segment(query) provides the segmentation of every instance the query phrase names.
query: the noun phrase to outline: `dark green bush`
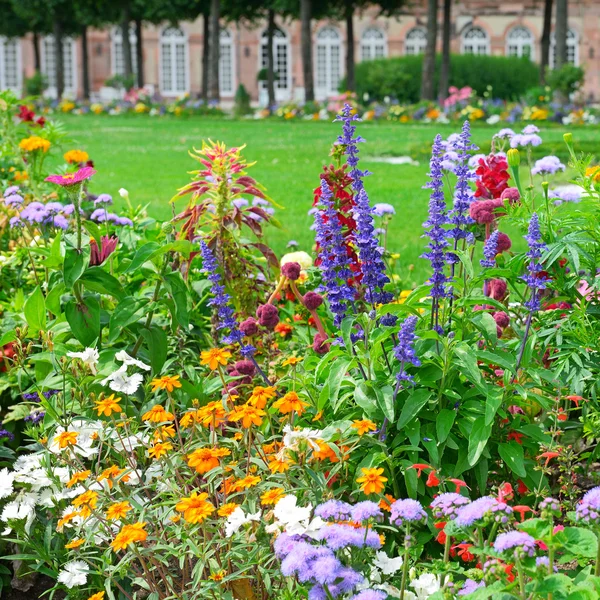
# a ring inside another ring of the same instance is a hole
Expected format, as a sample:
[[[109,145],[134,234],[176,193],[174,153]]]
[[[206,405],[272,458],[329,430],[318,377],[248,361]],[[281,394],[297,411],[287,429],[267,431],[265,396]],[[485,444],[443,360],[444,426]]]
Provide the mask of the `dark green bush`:
[[[539,67],[526,58],[467,55],[452,55],[451,60],[450,85],[460,88],[467,86],[472,87],[481,97],[491,85],[491,97],[509,100],[517,100],[529,88],[539,80]],[[419,100],[423,56],[419,55],[387,58],[362,63],[356,66],[356,89],[359,99],[367,93],[370,100],[383,100],[386,96],[404,103],[413,103]],[[437,90],[441,58],[439,55],[436,60],[436,68],[435,85]],[[344,81],[340,89],[344,89]]]

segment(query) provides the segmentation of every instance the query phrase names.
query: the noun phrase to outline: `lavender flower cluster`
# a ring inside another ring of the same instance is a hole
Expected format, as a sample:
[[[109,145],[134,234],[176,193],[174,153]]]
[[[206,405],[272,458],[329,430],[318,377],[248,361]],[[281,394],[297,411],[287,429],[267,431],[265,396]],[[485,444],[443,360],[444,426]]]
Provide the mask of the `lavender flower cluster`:
[[[483,251],[484,259],[480,260],[481,267],[487,268],[493,268],[496,264],[495,258],[498,253],[498,243],[500,232],[496,229],[489,237],[485,242]]]
[[[533,313],[541,309],[541,291],[545,289],[549,280],[545,276],[542,272],[543,270],[540,260],[543,253],[547,248],[541,237],[539,219],[537,213],[533,213],[528,228],[528,234],[524,236],[528,244],[529,248],[527,255],[529,259],[528,269],[528,273],[522,277],[531,292],[531,298],[525,302],[525,306]]]
[[[520,555],[524,555],[532,557],[535,553],[536,549],[536,541],[532,536],[524,532],[518,531],[510,531],[499,534],[494,543],[494,549],[498,552],[504,552],[511,551]]]
[[[457,512],[454,523],[461,527],[470,527],[474,525],[480,525],[493,521],[504,524],[508,523],[510,516],[514,510],[511,507],[491,496],[484,496],[460,508]]]
[[[536,161],[530,172],[534,175],[553,175],[560,171],[565,171],[566,167],[557,156],[550,155]]]
[[[542,144],[542,139],[538,134],[540,130],[537,126],[530,124],[525,127],[520,134],[512,133],[509,138],[511,148],[526,147],[536,147]],[[511,131],[510,129],[505,131]]]
[[[427,515],[422,505],[416,500],[410,499],[400,499],[391,504],[391,511],[390,522],[397,526],[422,522],[427,519]]]
[[[404,381],[414,383],[414,378],[406,372],[406,365],[411,364],[418,367],[421,363],[414,349],[414,344],[417,337],[415,334],[415,329],[417,322],[417,316],[409,316],[403,322],[398,333],[398,343],[394,349],[394,356],[400,363],[400,369],[396,377],[398,384]]]
[[[583,497],[581,501],[576,508],[576,518],[577,520],[587,524],[596,526],[600,524],[600,487],[595,487],[587,492]]]
[[[432,512],[435,519],[454,519],[457,515],[459,509],[464,506],[470,504],[470,500],[466,497],[460,494],[452,492],[446,492],[435,497],[431,504]]]

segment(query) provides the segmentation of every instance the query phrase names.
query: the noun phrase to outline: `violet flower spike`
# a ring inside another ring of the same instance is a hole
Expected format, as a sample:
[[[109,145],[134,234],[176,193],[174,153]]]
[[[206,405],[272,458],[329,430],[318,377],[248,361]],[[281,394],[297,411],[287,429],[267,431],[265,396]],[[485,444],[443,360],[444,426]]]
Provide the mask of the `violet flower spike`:
[[[496,266],[495,258],[498,252],[498,245],[499,231],[495,230],[485,242],[483,251],[484,259],[480,261],[481,266],[485,268],[492,268]]]

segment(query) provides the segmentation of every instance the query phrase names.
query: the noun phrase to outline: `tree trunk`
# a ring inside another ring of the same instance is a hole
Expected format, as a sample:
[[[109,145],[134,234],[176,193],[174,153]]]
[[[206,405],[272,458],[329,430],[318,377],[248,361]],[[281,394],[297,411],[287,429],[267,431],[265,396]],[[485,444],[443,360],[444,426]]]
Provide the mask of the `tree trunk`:
[[[347,41],[346,62],[346,89],[352,92],[356,91],[355,76],[355,45],[353,19],[354,13],[354,6],[352,0],[346,0],[345,11]]]
[[[561,68],[567,61],[567,42],[568,20],[568,7],[567,0],[557,0],[556,5],[555,40],[556,53],[555,68]]]
[[[438,94],[440,105],[448,96],[449,81],[450,71],[450,59],[451,23],[451,12],[452,0],[443,0],[443,18],[442,41],[442,55]]]
[[[553,0],[545,0],[544,8],[543,29],[541,40],[540,74],[540,83],[545,85],[546,75],[546,71],[549,64],[550,48],[552,21]]]
[[[210,11],[210,29],[209,36],[210,40],[209,59],[208,90],[208,100],[214,102],[218,103],[220,99],[219,80],[219,65],[220,43],[220,0],[211,0]]]
[[[274,32],[276,27],[275,22],[275,11],[269,8],[268,13],[267,44],[267,81],[268,103],[269,111],[273,110],[276,103],[275,92],[275,71],[273,45]]]
[[[53,24],[54,49],[55,53],[55,76],[57,100],[61,100],[64,93],[65,82],[64,79],[64,59],[63,36],[63,32],[62,25],[58,19],[56,19]]]
[[[312,7],[312,0],[300,0],[301,39],[301,50],[303,73],[305,96],[305,101],[310,102],[315,100],[314,91],[313,71],[312,56],[312,40],[311,29]]]
[[[82,57],[82,77],[83,97],[86,101],[90,99],[90,88],[89,65],[88,40],[87,37],[87,26],[83,26],[81,33]]]
[[[435,74],[435,66],[437,35],[437,24],[438,0],[428,0],[427,27],[427,41],[423,61],[421,91],[421,98],[425,100],[435,100],[434,80]]]
[[[127,85],[133,85],[133,77],[132,55],[130,39],[130,18],[128,9],[124,7],[120,28],[121,26],[121,32],[122,44],[121,44],[123,56],[123,73],[124,77],[127,82]]]
[[[208,76],[209,68],[210,38],[210,26],[209,15],[205,12],[203,15],[203,38],[202,61],[201,90],[201,98],[206,102],[208,98]]]
[[[135,19],[136,45],[136,51],[137,73],[137,88],[143,88],[145,84],[144,73],[143,41],[143,23],[141,19]]]
[[[33,33],[32,41],[34,53],[34,63],[36,72],[41,72],[41,64],[40,45],[39,36],[37,32]]]

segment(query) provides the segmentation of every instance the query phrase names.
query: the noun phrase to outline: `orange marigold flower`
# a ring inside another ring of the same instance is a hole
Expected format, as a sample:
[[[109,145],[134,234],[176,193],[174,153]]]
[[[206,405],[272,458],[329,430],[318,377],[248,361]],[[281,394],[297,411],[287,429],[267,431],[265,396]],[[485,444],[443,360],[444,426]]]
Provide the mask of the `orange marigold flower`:
[[[239,504],[233,502],[229,502],[229,503],[224,504],[218,509],[217,514],[222,517],[229,517],[235,510],[239,505]]]
[[[231,357],[231,353],[227,350],[220,348],[213,348],[206,351],[201,351],[201,365],[208,365],[209,369],[214,371],[218,369],[220,364],[224,366],[227,364],[227,360]]]
[[[130,525],[124,525],[115,538],[110,544],[114,551],[117,551],[125,549],[132,543],[146,541],[148,534],[145,530],[146,522],[138,522]]]
[[[318,443],[319,448],[318,450],[314,450],[312,455],[314,459],[319,460],[325,460],[329,459],[333,463],[339,462],[340,460],[335,451],[328,443],[321,440],[316,440],[317,445]]]
[[[67,163],[72,164],[86,163],[89,159],[89,156],[87,152],[77,149],[72,150],[68,151],[64,154],[64,159]]]
[[[159,459],[173,449],[173,445],[169,442],[156,442],[148,451],[148,456],[158,460]]]
[[[96,593],[87,599],[89,600],[103,600],[105,596],[105,592],[103,591]]]
[[[218,582],[223,580],[227,573],[225,570],[220,570],[220,571],[213,573],[209,576],[209,579],[213,581]]]
[[[180,427],[186,428],[190,427],[199,421],[199,411],[197,410],[187,411],[179,420]]]
[[[69,488],[73,487],[79,483],[86,480],[91,474],[91,470],[87,470],[74,473],[70,480],[66,484]]]
[[[78,433],[73,431],[66,431],[59,434],[56,439],[58,443],[60,449],[63,449],[69,446],[72,446],[76,444],[78,436]]]
[[[375,423],[368,419],[364,419],[362,420],[354,420],[351,427],[357,430],[358,435],[361,436],[372,431],[376,431],[377,427]]]
[[[220,465],[220,458],[230,455],[230,450],[223,448],[198,448],[188,455],[188,466],[193,467],[200,474],[204,474]]]
[[[285,494],[285,490],[282,488],[273,488],[266,491],[260,496],[261,504],[265,506],[270,505],[275,505]]]
[[[386,494],[384,498],[380,501],[379,506],[383,511],[387,512],[391,512],[391,506],[396,500],[392,495],[388,494]]]
[[[106,518],[110,520],[120,520],[126,517],[127,513],[133,508],[130,503],[126,501],[112,503],[108,508],[106,512]]]
[[[245,477],[234,482],[232,486],[232,491],[239,491],[253,487],[257,485],[262,479],[258,476],[249,475]]]
[[[118,403],[122,398],[115,398],[115,394],[111,394],[110,396],[104,399],[95,402],[96,406],[95,410],[99,411],[98,412],[98,417],[103,415],[109,417],[113,412],[118,413],[124,412]]]
[[[44,153],[48,151],[51,145],[50,141],[49,141],[38,136],[30,136],[30,137],[23,139],[19,142],[19,146],[23,151],[28,152],[32,152],[40,150]]]
[[[375,494],[380,494],[385,488],[385,483],[388,479],[382,476],[384,469],[382,468],[361,468],[362,476],[356,479],[357,483],[362,484],[360,488],[366,495]]]
[[[585,176],[593,178],[593,180],[597,182],[600,181],[600,166],[592,166],[594,167],[589,167],[586,169]]]
[[[295,366],[300,363],[301,363],[303,359],[298,357],[292,356],[283,361],[282,366]]]
[[[283,414],[294,412],[299,415],[303,414],[308,404],[300,399],[296,392],[290,391],[273,403],[273,406]]]
[[[290,462],[284,457],[273,456],[269,460],[268,467],[272,474],[279,473],[283,473],[288,470],[289,470],[290,466]]]
[[[228,420],[235,422],[241,421],[242,427],[246,429],[250,428],[253,425],[260,426],[262,423],[262,417],[266,415],[265,411],[246,403],[245,405],[237,406],[228,414]]]
[[[226,411],[221,401],[213,401],[200,408],[198,411],[198,416],[199,420],[204,427],[217,427],[226,420]]]
[[[293,327],[289,324],[281,321],[275,326],[274,331],[284,338],[288,336],[293,332]]]
[[[121,476],[126,470],[121,468],[115,465],[113,465],[105,469],[98,477],[98,481],[108,480],[107,481],[109,488],[112,488],[114,484],[114,480]],[[129,474],[122,477],[123,482],[127,482],[130,478]]]
[[[79,547],[85,543],[84,539],[79,538],[72,541],[65,545],[65,549],[75,549]]]
[[[172,413],[166,411],[164,407],[160,405],[156,405],[153,407],[142,416],[142,420],[148,422],[158,423],[170,421],[173,421],[175,417]]]
[[[79,508],[79,516],[86,518],[90,516],[92,512],[92,510],[96,508],[98,499],[98,493],[92,490],[88,490],[80,495],[73,499],[72,503],[74,507]]]
[[[258,386],[253,389],[253,390],[248,400],[248,403],[262,410],[266,406],[268,401],[276,397],[276,388],[273,386],[266,387]]]
[[[153,379],[151,383],[152,387],[152,392],[155,392],[160,389],[165,390],[172,393],[175,388],[181,388],[182,385],[179,381],[179,376],[177,375],[172,376],[166,375],[158,378]]]
[[[57,525],[57,531],[62,532],[65,525],[77,517],[81,516],[79,511],[73,511],[65,514],[62,518],[58,520]]]
[[[215,511],[215,507],[205,499],[209,497],[207,493],[198,493],[194,491],[190,497],[182,498],[177,504],[175,508],[177,511],[183,513],[183,517],[187,522],[192,524],[201,523]]]
[[[153,434],[153,439],[155,442],[162,441],[166,441],[167,439],[175,437],[176,433],[174,425],[164,425],[155,430]]]

